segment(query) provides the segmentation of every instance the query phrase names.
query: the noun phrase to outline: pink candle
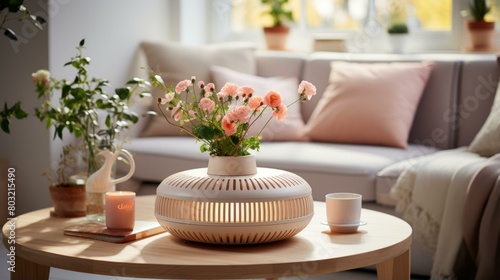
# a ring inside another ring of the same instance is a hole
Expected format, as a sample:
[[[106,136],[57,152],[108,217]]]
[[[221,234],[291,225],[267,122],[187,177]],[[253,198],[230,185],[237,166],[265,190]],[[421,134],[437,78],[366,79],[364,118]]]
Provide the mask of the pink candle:
[[[134,226],[135,218],[135,198],[136,194],[134,192],[126,191],[112,191],[106,193],[105,209],[106,223],[107,228],[111,229],[124,230],[133,230]]]

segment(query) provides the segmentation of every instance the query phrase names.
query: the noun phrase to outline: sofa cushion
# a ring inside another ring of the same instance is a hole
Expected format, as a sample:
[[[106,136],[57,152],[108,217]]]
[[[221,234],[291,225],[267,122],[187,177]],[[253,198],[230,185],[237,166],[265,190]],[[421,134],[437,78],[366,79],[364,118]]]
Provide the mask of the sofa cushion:
[[[253,44],[243,43],[232,43],[216,44],[196,47],[172,42],[145,42],[141,44],[141,48],[145,54],[149,68],[161,73],[164,81],[167,86],[175,86],[178,82],[195,76],[197,81],[212,82],[212,77],[210,71],[210,67],[214,65],[223,66],[244,73],[252,75],[256,73],[255,50]],[[141,136],[177,136],[181,134],[180,130],[176,127],[168,124],[159,111],[156,104],[157,97],[162,97],[163,93],[155,89],[153,92],[153,103],[152,109],[158,113],[158,116],[151,118]]]
[[[376,200],[375,185],[377,172],[387,166],[398,161],[410,158],[417,154],[428,153],[434,151],[420,145],[410,145],[406,150],[397,148],[377,146],[304,142],[293,142],[263,142],[260,151],[255,153],[258,166],[281,169],[296,173],[307,181],[313,189],[313,197],[317,200],[324,200],[324,195],[330,192],[350,191],[362,194],[365,201]],[[208,162],[208,154],[199,152],[199,144],[191,137],[145,137],[132,139],[125,144],[125,148],[133,154],[136,165],[134,177],[146,181],[159,182],[171,174],[188,169],[206,167]]]
[[[246,74],[222,67],[215,66],[211,68],[212,77],[216,87],[221,88],[227,82],[237,83],[240,86],[251,86],[255,91],[254,95],[264,96],[270,90],[274,90],[281,93],[283,104],[288,105],[298,100],[299,96],[297,92],[298,84],[298,79],[295,77],[271,77],[267,78]],[[282,122],[278,122],[273,118],[264,129],[261,134],[264,141],[301,141],[306,140],[304,131],[305,125],[301,117],[300,102],[288,107],[286,118]],[[256,136],[272,116],[271,115],[271,110],[266,110],[263,114],[249,129],[248,136]]]
[[[307,125],[307,135],[313,140],[327,142],[379,145],[406,148],[408,140],[409,133],[417,106],[429,76],[434,66],[433,62],[399,63],[351,63],[338,61],[331,64],[330,83],[314,111]]]
[[[492,108],[488,117],[478,133],[476,135],[469,147],[469,151],[480,155],[486,157],[490,157],[500,152],[500,87],[497,87],[496,94]]]

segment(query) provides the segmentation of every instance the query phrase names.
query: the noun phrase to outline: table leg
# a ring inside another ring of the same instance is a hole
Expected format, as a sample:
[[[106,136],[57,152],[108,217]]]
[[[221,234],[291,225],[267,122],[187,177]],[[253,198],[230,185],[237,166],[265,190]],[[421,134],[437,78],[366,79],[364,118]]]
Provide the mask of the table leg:
[[[16,257],[16,263],[15,272],[11,272],[10,277],[11,280],[42,279],[42,280],[49,279],[50,267],[49,267],[31,262],[19,257]]]
[[[410,280],[410,250],[407,251],[393,259],[388,260],[382,263],[377,264],[376,269],[377,267],[377,278],[380,280],[400,280],[398,279],[405,280],[403,279]]]

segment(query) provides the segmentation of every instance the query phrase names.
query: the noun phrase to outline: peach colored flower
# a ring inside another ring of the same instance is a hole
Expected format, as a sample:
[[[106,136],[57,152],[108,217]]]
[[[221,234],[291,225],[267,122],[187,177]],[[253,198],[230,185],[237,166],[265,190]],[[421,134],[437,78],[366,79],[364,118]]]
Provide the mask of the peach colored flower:
[[[227,97],[227,94],[223,92],[218,92],[217,95],[217,100],[222,101]]]
[[[262,96],[253,96],[249,99],[248,104],[248,106],[250,110],[255,111],[261,111],[264,104],[264,100]]]
[[[278,122],[281,122],[287,115],[287,108],[285,105],[281,104],[274,108],[272,115],[273,116],[277,119]]]
[[[264,98],[264,104],[272,108],[275,108],[281,105],[282,100],[281,95],[281,94],[275,91],[271,90],[270,91],[269,90]]]
[[[229,82],[228,82],[221,88],[223,89],[219,90],[227,96],[236,96],[238,92],[238,88],[239,88],[237,84]]]
[[[302,100],[310,100],[312,96],[316,94],[316,87],[312,84],[309,82],[303,80],[299,85],[298,90],[299,95],[300,93],[301,99]]]
[[[244,98],[247,98],[251,96],[255,92],[253,88],[249,86],[241,86],[243,87],[239,87],[238,91],[238,95]]]
[[[206,92],[211,92],[215,87],[216,86],[212,83],[207,83],[209,84],[206,84],[204,88]]]
[[[250,116],[249,112],[250,112],[248,107],[246,106],[237,106],[233,108],[228,114],[231,120],[238,120],[242,123],[247,123],[249,120]]]
[[[198,85],[199,88],[203,88],[204,86],[204,82],[202,81],[198,81],[197,85]]]
[[[183,80],[178,83],[175,88],[175,92],[179,94],[180,93],[183,91],[187,90],[189,86],[191,86],[192,83],[191,80]]]
[[[229,136],[233,135],[236,131],[237,130],[237,126],[235,122],[233,122],[226,116],[224,116],[221,122],[221,125],[226,135]]]
[[[171,116],[173,117],[176,122],[180,121],[181,117],[181,112],[180,108],[177,108],[177,107],[173,109],[172,112]]]
[[[46,70],[41,69],[34,73],[32,73],[32,78],[35,83],[35,84],[39,85],[44,88],[48,88],[49,87],[50,79],[50,72]]]
[[[171,92],[169,92],[165,94],[165,97],[164,97],[167,103],[172,101],[174,98],[175,93]]]
[[[214,110],[215,106],[215,102],[210,99],[206,97],[205,97],[201,99],[198,105],[201,109],[210,113]]]

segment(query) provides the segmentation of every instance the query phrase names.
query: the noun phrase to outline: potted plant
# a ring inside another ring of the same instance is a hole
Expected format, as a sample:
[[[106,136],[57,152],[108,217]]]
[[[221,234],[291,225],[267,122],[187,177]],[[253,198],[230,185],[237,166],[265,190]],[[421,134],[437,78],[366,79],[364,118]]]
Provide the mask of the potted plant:
[[[491,7],[488,5],[486,0],[473,0],[469,5],[469,7],[472,18],[471,20],[467,21],[467,28],[471,42],[471,50],[477,51],[488,50],[492,49],[495,23],[490,21],[486,21],[485,18],[486,14],[490,11]]]
[[[71,80],[62,79],[58,80],[52,77],[50,72],[46,70],[39,70],[31,75],[38,94],[38,98],[43,100],[42,104],[34,110],[37,118],[46,125],[47,129],[52,128],[54,132],[54,138],[63,139],[64,130],[80,141],[81,147],[66,147],[62,149],[59,165],[56,169],[57,179],[51,186],[51,194],[57,192],[72,193],[52,196],[54,206],[61,204],[54,201],[57,197],[67,199],[71,196],[81,196],[76,194],[82,192],[85,206],[85,177],[99,169],[97,152],[101,149],[115,150],[118,136],[131,125],[138,121],[138,116],[129,110],[128,104],[135,90],[144,83],[137,79],[129,81],[130,86],[116,89],[114,95],[109,95],[105,92],[105,88],[108,84],[107,80],[89,77],[87,68],[91,59],[82,55],[85,41],[81,40],[77,48],[77,55],[64,65],[72,67],[76,72],[75,78]],[[0,119],[1,127],[4,132],[9,133],[10,118],[25,118],[27,114],[19,102],[12,106],[4,105],[4,110],[0,112]],[[84,159],[84,170],[79,170],[81,179],[74,179],[76,174],[67,174],[68,170],[76,170],[72,164],[76,158]],[[86,214],[85,209],[74,209],[67,215],[57,209],[54,212],[56,216],[81,216]],[[82,202],[78,202],[74,206],[80,206]],[[141,93],[140,97],[148,95],[145,93]],[[78,150],[80,155],[74,155]]]
[[[406,44],[408,36],[409,31],[408,26],[404,23],[394,23],[389,26],[387,30],[391,43],[393,52],[398,53],[402,53],[406,52]]]
[[[272,18],[272,22],[271,26],[264,27],[263,29],[268,49],[273,50],[285,50],[290,28],[287,25],[288,22],[293,22],[293,15],[292,11],[287,8],[288,0],[261,0],[261,3],[267,7],[267,11],[263,15]]]

